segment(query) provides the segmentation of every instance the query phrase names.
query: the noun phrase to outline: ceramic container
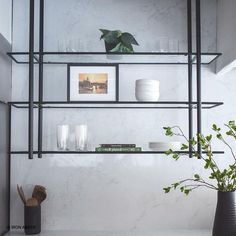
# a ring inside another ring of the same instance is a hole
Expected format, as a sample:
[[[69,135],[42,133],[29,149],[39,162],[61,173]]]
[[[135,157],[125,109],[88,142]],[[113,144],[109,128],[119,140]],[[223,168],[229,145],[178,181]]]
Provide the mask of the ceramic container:
[[[158,80],[142,79],[138,79],[140,80],[136,80],[135,87],[135,94],[136,100],[141,101],[146,101],[146,102],[150,101],[154,102],[159,100],[160,93],[159,90],[159,84],[160,84]]]

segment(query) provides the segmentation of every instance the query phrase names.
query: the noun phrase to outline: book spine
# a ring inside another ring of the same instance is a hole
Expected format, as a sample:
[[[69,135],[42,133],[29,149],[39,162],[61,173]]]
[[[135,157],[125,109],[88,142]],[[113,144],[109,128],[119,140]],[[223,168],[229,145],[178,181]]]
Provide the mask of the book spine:
[[[142,148],[141,147],[129,148],[130,147],[124,148],[110,148],[99,147],[95,148],[95,151],[98,152],[141,152],[142,150]]]
[[[100,144],[100,147],[105,148],[135,148],[136,146],[136,144]]]

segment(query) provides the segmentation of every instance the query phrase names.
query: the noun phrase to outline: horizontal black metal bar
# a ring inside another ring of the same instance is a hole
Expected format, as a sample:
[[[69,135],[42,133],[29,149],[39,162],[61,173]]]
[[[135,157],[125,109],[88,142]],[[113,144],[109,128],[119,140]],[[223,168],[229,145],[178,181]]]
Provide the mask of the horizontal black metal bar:
[[[139,62],[141,63],[135,62],[137,63],[131,62],[117,62],[117,64],[122,65],[174,65],[178,66],[183,65],[188,65],[188,63],[176,62],[171,63],[167,62],[162,62],[164,63],[158,62]],[[66,65],[70,63],[68,62],[50,62],[44,61],[43,64],[50,65]],[[19,64],[23,64],[25,65],[29,64],[28,62],[24,61],[18,62],[20,61],[14,60],[15,62]],[[212,62],[202,62],[202,65],[208,65]],[[34,62],[34,64],[38,64],[40,63]],[[112,61],[110,64],[114,64]],[[194,66],[197,63],[193,63]],[[90,64],[89,62],[88,64]],[[109,64],[108,62],[107,64]]]
[[[188,105],[189,103],[188,101],[160,101],[154,102],[130,101],[69,101],[71,102],[63,101],[43,101],[42,104],[46,105],[53,104],[51,105],[58,104],[80,104],[148,104],[152,105],[163,104],[183,104]],[[216,104],[223,105],[223,102],[202,102],[202,104],[209,105],[214,105]],[[9,103],[12,104],[20,104],[25,105],[23,104],[27,104],[30,102],[22,101],[13,101]],[[198,103],[196,102],[190,102],[190,104],[196,105]],[[38,101],[34,101],[34,104],[38,104],[39,103]]]
[[[79,151],[42,151],[41,153],[46,155],[53,154],[165,154],[165,151],[151,151],[133,152],[105,152],[87,151],[83,152]],[[28,154],[28,151],[11,151],[11,154],[19,154],[23,155],[24,154]],[[213,154],[224,154],[224,151],[213,151]],[[189,152],[187,150],[186,152],[180,151],[182,152],[177,152],[175,153],[184,154],[189,154]],[[38,154],[38,151],[34,151],[34,154]]]
[[[43,104],[42,108],[45,109],[188,109],[190,104],[191,106],[192,104],[192,108],[195,109],[197,108],[196,103],[180,102],[164,102],[156,103],[158,102],[153,103],[131,102],[109,102],[103,103],[105,102],[99,103],[90,102],[84,103],[78,103],[63,102],[61,103],[51,103],[52,105],[49,105],[50,103],[44,104]],[[202,103],[202,108],[205,109],[211,109],[219,106],[224,104],[221,102],[204,102],[206,103]],[[18,102],[14,103],[14,102],[10,104],[15,108],[24,109],[28,108],[27,102],[23,102],[18,103]],[[106,104],[109,106],[77,106],[77,104],[79,105],[94,104],[102,105]],[[35,103],[34,108],[38,108],[37,103],[36,105]],[[138,105],[150,105],[148,106],[136,106]],[[127,106],[118,106],[119,104],[125,105]],[[72,106],[65,106],[66,104],[70,105],[74,105]],[[151,105],[157,105],[155,106],[149,106]],[[168,106],[168,105],[172,105],[172,106]],[[165,106],[162,105],[167,105]]]
[[[81,52],[51,52],[47,51],[49,52],[43,52],[43,55],[185,55],[183,56],[191,55],[195,55],[198,53],[194,52],[190,53],[186,52],[135,52],[131,53],[119,52]],[[8,52],[7,55],[27,55],[30,53],[28,52]],[[221,56],[222,54],[223,53],[207,52],[202,52],[201,55],[216,55]],[[39,54],[39,52],[34,52],[34,54]]]
[[[102,52],[43,52],[43,55],[47,55],[56,56],[56,55],[60,56],[92,55],[123,55],[131,57],[136,55],[143,56],[186,56],[190,55],[194,56],[193,59],[193,64],[195,60],[194,59],[196,55],[196,52],[191,53],[185,52],[143,52],[125,53],[113,52],[115,53],[109,52],[110,53]],[[188,61],[186,59],[186,62],[135,62],[121,62],[117,61],[117,64],[126,65],[126,64],[131,65],[141,65],[139,64],[148,65],[187,65]],[[6,53],[17,63],[23,64],[27,64],[30,62],[26,61],[21,61],[17,60],[14,56],[24,55],[28,55],[28,52],[8,52],[10,53]],[[218,57],[222,55],[222,53],[205,52],[200,55],[205,56],[215,56],[211,61],[203,62],[201,63],[207,65],[211,63],[217,59]],[[48,61],[44,60],[43,64],[56,64],[58,65],[63,64],[67,64],[70,62],[66,61]],[[39,57],[39,52],[35,52],[34,55],[35,60],[36,60],[35,64],[39,64],[38,55]]]
[[[212,63],[218,59],[222,54],[221,52],[220,54],[216,54],[216,57],[211,60],[208,64],[208,65]]]
[[[9,106],[7,105],[9,105],[8,102],[5,102],[0,100],[0,104],[5,105]]]

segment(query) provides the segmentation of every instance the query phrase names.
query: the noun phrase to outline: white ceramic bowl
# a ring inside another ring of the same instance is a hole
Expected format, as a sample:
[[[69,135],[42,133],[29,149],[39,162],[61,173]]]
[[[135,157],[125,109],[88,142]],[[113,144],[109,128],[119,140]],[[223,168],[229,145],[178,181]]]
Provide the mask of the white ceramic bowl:
[[[149,142],[149,147],[151,150],[160,151],[169,151],[167,150],[172,149],[174,151],[180,151],[181,149],[181,142]]]
[[[147,92],[152,93],[159,93],[159,90],[157,89],[153,89],[149,88],[151,89],[136,88],[135,91],[135,92],[142,93],[149,93]]]
[[[158,86],[159,87],[160,82],[158,80],[144,79],[138,79],[140,80],[136,80],[136,86],[145,85],[151,85],[149,86],[153,85],[154,86]]]
[[[148,92],[144,93],[135,93],[136,99],[139,101],[148,101],[146,102],[151,101],[158,101],[159,99],[160,94],[158,93],[153,93]]]

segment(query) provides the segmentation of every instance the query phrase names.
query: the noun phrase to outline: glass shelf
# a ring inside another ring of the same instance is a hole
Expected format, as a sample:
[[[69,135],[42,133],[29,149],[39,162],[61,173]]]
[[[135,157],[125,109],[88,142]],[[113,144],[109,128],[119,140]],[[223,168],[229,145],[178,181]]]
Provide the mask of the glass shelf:
[[[116,53],[94,52],[44,52],[44,64],[58,64],[81,63],[102,63],[133,64],[180,64],[188,64],[188,53],[186,52],[171,53],[153,52],[145,52],[123,53]],[[22,64],[29,64],[29,52],[8,52],[8,56],[17,63]],[[223,54],[219,53],[202,53],[201,55],[202,64],[209,64],[216,60],[220,56]],[[34,56],[34,61],[36,64],[38,63],[39,53],[35,51]],[[196,63],[196,53],[191,53],[193,65]]]
[[[150,151],[132,152],[105,152],[87,151],[83,152],[79,151],[42,151],[42,154],[46,155],[59,154],[78,154],[82,155],[87,154],[165,154],[165,151]],[[26,151],[11,151],[11,154],[22,155],[26,155],[30,152]],[[224,154],[224,151],[213,151],[213,154]],[[179,152],[175,152],[177,153],[184,154],[188,155],[190,153],[187,151],[181,151]],[[38,151],[34,151],[34,154],[38,154]],[[204,152],[203,153],[204,155]]]
[[[48,109],[52,108],[57,109],[63,108],[64,109],[77,109],[75,108],[84,109],[188,109],[189,105],[188,101],[169,101],[147,102],[125,101],[103,102],[98,102],[100,101],[92,102],[87,102],[83,101],[79,102],[54,101],[53,101],[44,101],[41,106],[43,108]],[[202,108],[205,109],[210,109],[223,105],[223,102],[202,102]],[[12,102],[10,103],[13,107],[18,108],[28,108],[28,102]],[[192,108],[195,109],[197,108],[197,102],[192,102]],[[38,108],[39,107],[39,103],[38,102],[34,102],[34,108]]]

